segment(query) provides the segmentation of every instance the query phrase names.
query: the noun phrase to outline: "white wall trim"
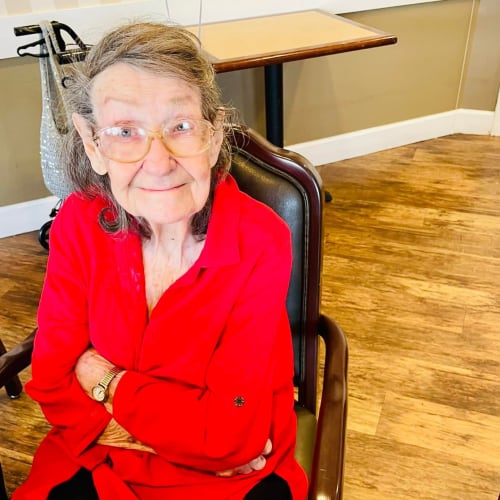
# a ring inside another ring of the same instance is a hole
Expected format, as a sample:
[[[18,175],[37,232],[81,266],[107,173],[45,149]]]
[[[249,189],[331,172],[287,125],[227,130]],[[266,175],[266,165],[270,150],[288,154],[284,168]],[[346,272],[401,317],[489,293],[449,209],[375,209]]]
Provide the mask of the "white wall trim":
[[[368,154],[379,151],[455,133],[463,133],[483,135],[490,135],[493,129],[494,112],[475,110],[459,109],[456,110],[371,128],[298,144],[288,145],[285,147],[301,154],[310,160],[316,166]]]
[[[463,133],[483,135],[488,135],[492,132],[495,113],[485,111],[461,109],[358,131],[299,144],[285,146],[303,155],[315,165],[320,165],[396,147],[455,133]],[[57,204],[57,198],[52,196],[46,198],[0,207],[0,238],[37,230],[50,219],[49,215],[51,210]]]
[[[254,0],[250,2],[229,2],[225,0],[204,0],[202,8],[202,23],[207,23],[246,18],[271,15],[320,8],[338,14],[372,10],[377,9],[441,1],[443,0],[311,0]],[[168,10],[172,19],[177,22],[184,25],[199,24],[199,0],[192,1],[180,0],[168,0]]]
[[[354,0],[356,1],[348,0],[327,0],[319,6],[324,9],[338,14],[372,10],[391,7],[407,6],[422,3],[427,3],[441,0]]]
[[[12,58],[17,57],[17,47],[35,41],[40,37],[36,35],[30,35],[19,37],[14,36],[14,27],[37,24],[42,20],[55,20],[69,25],[82,39],[85,43],[92,44],[99,40],[102,34],[115,26],[133,19],[155,20],[160,21],[166,19],[166,9],[164,0],[131,0],[124,3],[111,4],[65,9],[44,9],[42,4],[36,11],[26,14],[0,16],[0,58]]]
[[[84,6],[84,1],[80,0],[80,7],[68,8],[55,8],[55,1],[49,0],[44,2],[31,0],[32,11],[26,14],[7,14],[7,10],[0,1],[0,59],[17,57],[16,48],[37,39],[32,36],[14,37],[13,27],[35,24],[44,19],[55,20],[68,24],[77,32],[85,43],[93,44],[99,39],[103,32],[127,20],[134,19],[147,19],[162,21],[167,19],[167,10],[172,21],[184,25],[199,24],[200,0],[122,0],[116,3]],[[203,0],[202,22],[206,23],[277,14],[319,8],[339,14],[440,1],[442,0],[267,0],[254,0],[250,2],[229,2],[225,0]]]
[[[0,238],[37,230],[46,222],[50,219],[50,212],[55,206],[58,200],[54,195],[44,198],[0,207]]]

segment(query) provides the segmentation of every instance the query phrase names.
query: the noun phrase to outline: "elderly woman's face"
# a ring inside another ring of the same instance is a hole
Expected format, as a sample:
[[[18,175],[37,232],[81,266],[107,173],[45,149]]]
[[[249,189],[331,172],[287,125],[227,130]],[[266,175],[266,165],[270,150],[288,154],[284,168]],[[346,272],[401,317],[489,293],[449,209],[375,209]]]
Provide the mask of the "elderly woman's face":
[[[124,162],[106,149],[103,141],[100,147],[91,141],[92,132],[85,127],[77,115],[74,120],[94,169],[98,174],[109,174],[112,191],[118,203],[132,215],[144,217],[151,225],[171,224],[184,220],[189,221],[194,214],[202,209],[208,197],[210,186],[210,173],[218,158],[222,137],[221,132],[215,132],[206,148],[193,156],[184,157],[174,156],[159,138],[151,140],[149,152],[142,158],[132,162]],[[93,109],[98,130],[113,126],[112,135],[117,130],[120,137],[129,135],[136,127],[146,131],[161,132],[167,125],[175,124],[175,130],[183,130],[188,121],[178,119],[202,120],[200,92],[177,78],[159,76],[123,63],[118,63],[108,68],[95,78],[91,93]]]

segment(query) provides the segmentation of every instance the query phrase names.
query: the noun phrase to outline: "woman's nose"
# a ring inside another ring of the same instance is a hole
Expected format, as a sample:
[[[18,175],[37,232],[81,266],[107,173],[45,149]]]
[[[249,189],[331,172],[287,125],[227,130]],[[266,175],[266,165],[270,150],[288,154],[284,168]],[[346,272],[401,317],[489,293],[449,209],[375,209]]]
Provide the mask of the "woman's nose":
[[[144,159],[143,168],[157,175],[163,175],[175,169],[176,165],[176,160],[170,152],[161,138],[154,137],[151,142],[149,151]]]

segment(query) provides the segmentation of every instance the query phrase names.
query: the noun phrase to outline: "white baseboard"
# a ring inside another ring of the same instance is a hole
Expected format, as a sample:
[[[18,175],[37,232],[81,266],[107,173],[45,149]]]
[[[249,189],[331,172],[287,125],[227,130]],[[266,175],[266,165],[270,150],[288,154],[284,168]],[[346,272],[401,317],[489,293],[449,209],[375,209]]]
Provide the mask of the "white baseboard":
[[[463,133],[483,135],[490,135],[493,129],[495,117],[495,112],[459,109],[457,110],[358,131],[299,144],[287,145],[286,148],[297,152],[308,158],[315,166],[372,153],[421,141],[456,133]],[[0,238],[37,230],[49,219],[50,210],[57,204],[57,198],[52,196],[46,198],[0,207]]]
[[[316,166],[372,153],[442,136],[458,133],[462,133],[482,135],[490,135],[493,129],[495,114],[494,112],[476,110],[459,109],[456,110],[357,131],[308,142],[284,146],[288,149],[298,152],[307,158]]]
[[[50,213],[57,203],[58,198],[54,196],[44,198],[0,207],[0,238],[37,230],[46,222],[50,219]]]

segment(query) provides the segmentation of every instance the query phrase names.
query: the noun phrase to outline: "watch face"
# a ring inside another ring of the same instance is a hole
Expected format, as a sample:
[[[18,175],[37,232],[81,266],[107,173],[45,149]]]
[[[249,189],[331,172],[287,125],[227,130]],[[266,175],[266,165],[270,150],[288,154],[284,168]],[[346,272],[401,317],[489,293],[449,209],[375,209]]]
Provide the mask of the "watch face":
[[[99,402],[103,402],[104,401],[106,396],[106,392],[105,388],[99,385],[96,385],[92,390],[92,394],[94,399]]]

